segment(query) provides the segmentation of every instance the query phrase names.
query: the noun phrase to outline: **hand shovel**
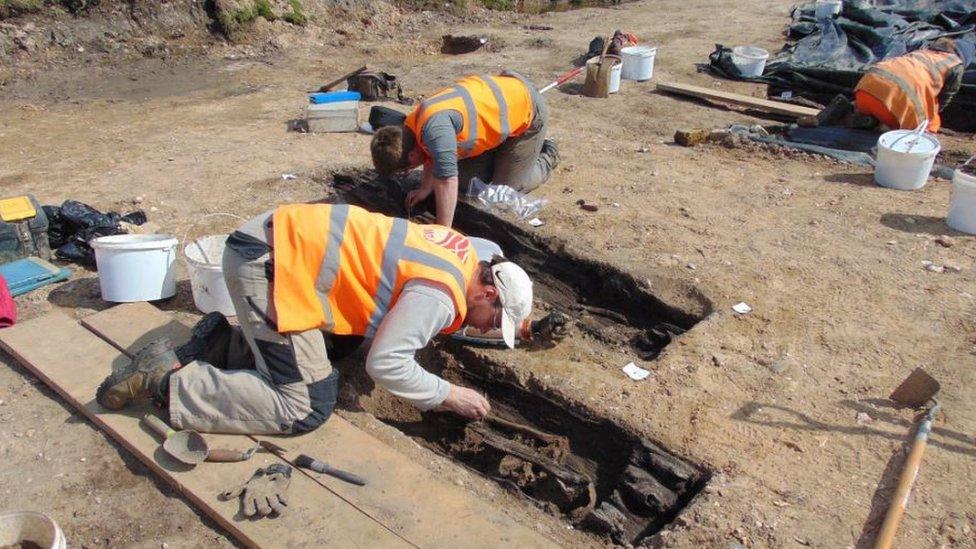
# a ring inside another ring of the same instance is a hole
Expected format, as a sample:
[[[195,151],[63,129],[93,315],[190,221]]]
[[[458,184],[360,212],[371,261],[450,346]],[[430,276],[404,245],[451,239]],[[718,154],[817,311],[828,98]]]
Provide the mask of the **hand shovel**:
[[[913,408],[919,408],[923,406],[937,394],[940,389],[940,383],[930,375],[923,369],[918,367],[892,392],[889,398],[899,404]]]
[[[190,430],[175,431],[160,419],[152,414],[146,414],[143,419],[151,429],[165,438],[162,447],[173,458],[185,464],[192,465],[199,464],[206,460],[209,452],[209,447],[207,442],[198,432]]]
[[[897,403],[914,408],[918,408],[930,402],[930,407],[917,428],[916,434],[885,517],[874,544],[874,549],[890,549],[893,545],[897,530],[907,506],[910,493],[919,472],[928,437],[932,429],[932,425],[940,409],[940,405],[935,397],[940,388],[939,382],[921,368],[916,368],[895,390],[889,398]]]

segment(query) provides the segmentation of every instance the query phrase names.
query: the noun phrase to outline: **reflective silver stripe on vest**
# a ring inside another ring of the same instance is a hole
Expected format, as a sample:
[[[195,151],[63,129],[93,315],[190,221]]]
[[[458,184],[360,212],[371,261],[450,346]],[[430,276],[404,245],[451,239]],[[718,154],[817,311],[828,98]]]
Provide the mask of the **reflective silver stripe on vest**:
[[[442,102],[457,98],[461,98],[465,104],[466,114],[466,122],[468,126],[468,138],[464,141],[458,143],[458,148],[466,153],[470,153],[473,149],[478,136],[478,132],[477,115],[472,97],[466,89],[459,85],[455,85],[450,92],[425,100],[421,105],[417,118],[419,121],[427,108]]]
[[[935,65],[940,70],[952,67],[957,64],[962,64],[962,59],[954,54],[948,54],[948,57]]]
[[[488,86],[492,92],[498,105],[501,126],[500,137],[500,142],[504,142],[510,135],[510,129],[508,109],[507,103],[501,89],[495,81],[490,76],[482,76],[481,78]]]
[[[466,287],[462,272],[454,265],[447,261],[435,255],[420,249],[410,247],[406,247],[403,251],[402,260],[420,264],[433,268],[447,272],[454,277],[460,289],[464,291]]]
[[[315,288],[321,303],[325,318],[325,329],[329,330],[334,328],[334,317],[328,301],[328,295],[335,281],[339,269],[340,253],[349,212],[349,205],[332,205],[330,214],[328,240],[325,256],[322,261],[315,283]]]
[[[941,74],[938,66],[929,59],[929,58],[922,54],[913,53],[909,55],[909,57],[923,64],[928,70],[933,80],[937,83],[941,81]]]
[[[889,71],[878,67],[871,67],[868,71],[888,80],[898,86],[910,101],[915,109],[917,120],[920,122],[928,117],[925,109],[915,90],[910,84],[900,77]]]
[[[397,277],[399,261],[404,251],[408,226],[408,222],[401,218],[396,218],[393,222],[391,229],[383,254],[379,285],[374,294],[375,309],[369,321],[365,336],[369,338],[373,337],[380,323],[388,311]]]

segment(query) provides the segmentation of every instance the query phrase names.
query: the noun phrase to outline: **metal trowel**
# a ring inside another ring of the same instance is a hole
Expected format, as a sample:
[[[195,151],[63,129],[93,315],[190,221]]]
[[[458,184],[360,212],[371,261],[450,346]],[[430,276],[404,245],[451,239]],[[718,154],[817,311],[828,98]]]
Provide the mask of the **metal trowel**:
[[[176,431],[154,415],[148,414],[142,419],[152,430],[165,438],[162,447],[171,457],[185,464],[194,465],[201,463],[206,460],[210,450],[207,442],[198,432],[190,430]]]

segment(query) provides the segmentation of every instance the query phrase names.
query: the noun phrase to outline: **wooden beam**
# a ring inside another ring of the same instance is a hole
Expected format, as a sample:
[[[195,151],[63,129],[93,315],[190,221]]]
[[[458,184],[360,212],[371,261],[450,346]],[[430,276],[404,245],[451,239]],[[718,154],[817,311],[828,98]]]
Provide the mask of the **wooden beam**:
[[[140,419],[149,409],[146,405],[116,413],[104,410],[94,400],[95,388],[112,369],[126,364],[129,359],[117,349],[62,313],[57,311],[0,331],[0,345],[78,410],[247,547],[308,547],[312,546],[361,547],[414,547],[398,536],[302,474],[293,475],[289,495],[289,508],[282,516],[271,519],[251,520],[239,515],[239,501],[219,501],[217,494],[247,480],[256,468],[282,461],[278,457],[260,452],[247,462],[227,463],[205,463],[189,468],[171,459],[160,448],[159,440],[140,424]],[[251,438],[241,435],[204,435],[216,447],[244,449],[254,444]]]
[[[656,90],[663,92],[699,98],[718,102],[731,104],[782,116],[797,118],[804,116],[815,116],[820,112],[816,109],[739,94],[715,90],[686,84],[661,82],[656,84]]]

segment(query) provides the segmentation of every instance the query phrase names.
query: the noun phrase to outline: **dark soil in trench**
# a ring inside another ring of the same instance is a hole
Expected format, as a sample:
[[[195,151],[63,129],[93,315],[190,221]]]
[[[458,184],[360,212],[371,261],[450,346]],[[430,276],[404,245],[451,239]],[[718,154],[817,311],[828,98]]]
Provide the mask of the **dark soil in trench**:
[[[376,387],[360,367],[337,363],[356,394],[345,393],[340,405],[345,408],[368,412],[426,446],[495,481],[538,506],[584,530],[611,538],[615,543],[634,543],[655,533],[675,518],[708,481],[709,471],[673,454],[652,440],[641,437],[576,403],[569,403],[539,387],[526,388],[507,375],[504,366],[485,359],[476,352],[450,341],[424,350],[417,358],[424,367],[452,382],[482,390],[492,403],[492,415],[487,421],[471,422],[449,413],[423,413]]]
[[[703,300],[700,311],[694,314],[662,302],[635,277],[612,266],[566,250],[566,243],[557,238],[541,236],[518,224],[484,211],[473,205],[459,201],[454,225],[465,234],[489,239],[501,246],[507,257],[525,269],[533,280],[536,301],[541,301],[545,307],[563,312],[572,318],[581,331],[592,336],[608,346],[624,348],[644,360],[653,360],[673,339],[689,329],[710,312],[711,305]],[[402,205],[406,190],[420,183],[416,179],[399,183],[383,182],[376,179],[374,172],[364,170],[334,174],[331,180],[323,183],[338,190],[342,200],[388,215],[402,217],[406,214]],[[429,222],[433,219],[426,211],[412,217],[414,221]]]
[[[495,481],[577,527],[609,537],[616,543],[634,543],[664,527],[700,490],[708,479],[708,471],[667,451],[663,447],[540,386],[524,387],[506,367],[474,349],[447,339],[417,356],[424,367],[452,382],[484,391],[492,403],[492,417],[483,422],[469,422],[451,414],[422,413],[382,391],[377,391],[361,368],[342,368],[358,395],[342,399],[346,408],[366,411],[430,448]],[[621,346],[645,360],[652,360],[676,337],[694,325],[702,317],[662,303],[631,275],[614,267],[567,251],[560,240],[540,236],[471,205],[460,203],[455,223],[464,233],[492,239],[533,278],[536,297],[546,307],[567,313],[580,330],[608,347]],[[344,200],[390,215],[404,216],[401,187],[376,181],[371,171],[336,174],[333,181],[322,181],[336,188]],[[421,214],[413,220],[430,221],[430,214]]]

